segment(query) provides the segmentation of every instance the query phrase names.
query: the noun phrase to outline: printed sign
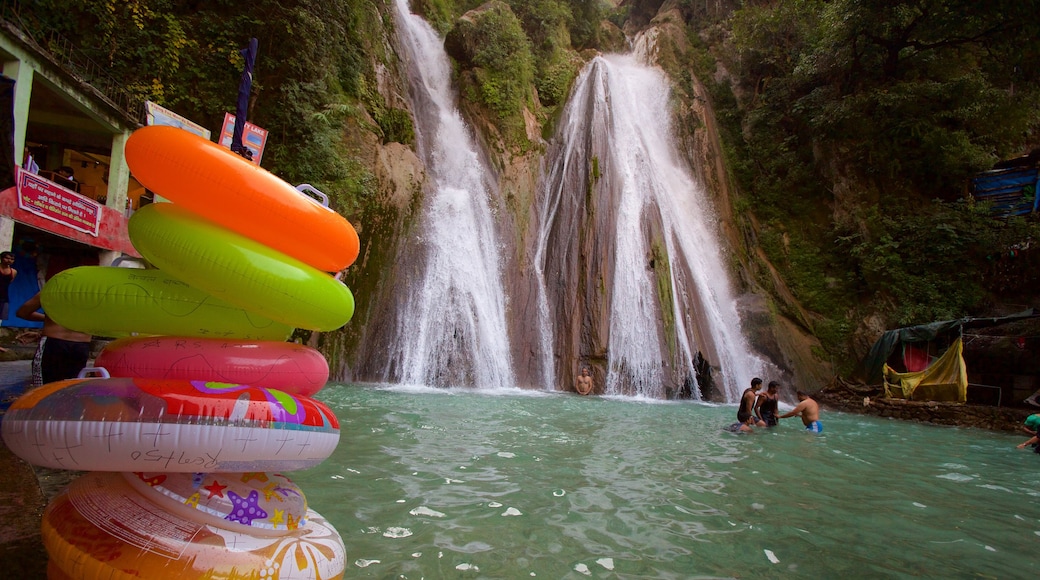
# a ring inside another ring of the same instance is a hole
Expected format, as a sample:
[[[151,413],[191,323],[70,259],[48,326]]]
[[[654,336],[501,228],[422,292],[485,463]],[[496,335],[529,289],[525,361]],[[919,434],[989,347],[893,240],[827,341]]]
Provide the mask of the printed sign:
[[[210,130],[152,102],[146,100],[146,124],[150,126],[155,125],[174,126],[191,132],[201,136],[208,140],[212,137]]]
[[[59,223],[76,230],[97,237],[99,233],[102,211],[102,204],[62,187],[42,177],[18,168],[17,185],[18,204],[19,208],[49,220]]]
[[[268,135],[268,131],[251,123],[246,121],[244,126],[243,137],[243,145],[252,152],[252,162],[259,166],[267,139]],[[221,132],[220,144],[230,149],[233,137],[236,116],[226,112]]]

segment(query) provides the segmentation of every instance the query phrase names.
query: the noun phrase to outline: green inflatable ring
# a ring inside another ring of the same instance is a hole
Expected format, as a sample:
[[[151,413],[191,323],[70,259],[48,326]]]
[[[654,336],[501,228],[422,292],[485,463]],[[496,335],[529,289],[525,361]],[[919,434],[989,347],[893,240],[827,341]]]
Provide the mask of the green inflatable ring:
[[[51,278],[43,288],[40,298],[47,315],[61,325],[74,330],[99,336],[116,338],[134,335],[171,335],[193,337],[234,338],[252,340],[285,341],[292,331],[292,327],[246,311],[189,286],[161,271],[92,266],[83,266],[62,271]]]
[[[330,331],[339,328],[349,321],[354,312],[354,299],[349,289],[335,278],[285,254],[215,224],[173,203],[155,203],[144,207],[132,216],[128,226],[130,238],[136,249],[150,262],[170,275],[229,303],[279,322],[309,330]]]

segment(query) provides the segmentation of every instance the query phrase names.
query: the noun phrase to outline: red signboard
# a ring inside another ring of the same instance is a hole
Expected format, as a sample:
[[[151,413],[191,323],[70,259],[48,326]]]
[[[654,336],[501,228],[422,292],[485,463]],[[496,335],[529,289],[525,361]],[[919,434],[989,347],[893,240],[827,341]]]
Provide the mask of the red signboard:
[[[94,200],[79,195],[37,175],[18,168],[17,184],[18,202],[19,208],[78,231],[97,237],[100,229],[102,205]]]

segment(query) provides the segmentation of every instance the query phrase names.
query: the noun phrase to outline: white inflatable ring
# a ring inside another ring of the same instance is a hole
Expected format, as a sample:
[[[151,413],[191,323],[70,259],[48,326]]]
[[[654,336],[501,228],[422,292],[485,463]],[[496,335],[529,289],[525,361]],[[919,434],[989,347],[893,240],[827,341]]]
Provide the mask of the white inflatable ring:
[[[93,471],[229,472],[286,471],[311,468],[331,455],[339,440],[339,423],[334,413],[323,404],[307,397],[290,395],[273,389],[198,381],[156,380],[112,378],[108,379],[75,379],[50,383],[26,394],[14,402],[1,423],[3,438],[10,450],[32,464],[53,468]]]

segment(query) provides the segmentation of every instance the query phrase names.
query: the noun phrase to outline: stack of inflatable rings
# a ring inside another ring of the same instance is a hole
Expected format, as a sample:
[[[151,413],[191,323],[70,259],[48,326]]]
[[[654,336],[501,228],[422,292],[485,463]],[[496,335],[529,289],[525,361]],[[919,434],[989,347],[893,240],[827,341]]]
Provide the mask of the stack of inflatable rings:
[[[130,237],[136,248],[158,271],[80,266],[53,276],[40,295],[45,310],[59,325],[100,336],[116,337],[79,378],[45,385],[17,399],[1,423],[4,442],[23,459],[40,466],[88,471],[49,503],[42,521],[50,578],[340,578],[344,571],[345,550],[338,532],[307,504],[304,493],[283,473],[315,466],[331,454],[339,440],[339,421],[327,406],[310,398],[328,382],[329,368],[320,352],[285,341],[295,327],[324,331],[339,328],[352,317],[354,305],[350,291],[328,273],[348,267],[358,257],[358,235],[345,219],[271,174],[207,140],[175,127],[150,126],[134,132],[126,146],[126,158],[135,177],[147,188],[174,202],[148,205],[130,218]]]

